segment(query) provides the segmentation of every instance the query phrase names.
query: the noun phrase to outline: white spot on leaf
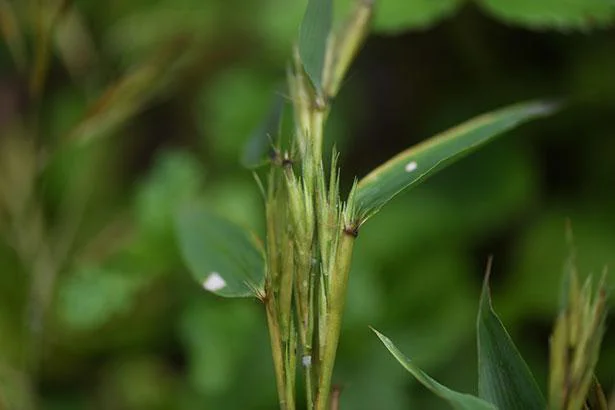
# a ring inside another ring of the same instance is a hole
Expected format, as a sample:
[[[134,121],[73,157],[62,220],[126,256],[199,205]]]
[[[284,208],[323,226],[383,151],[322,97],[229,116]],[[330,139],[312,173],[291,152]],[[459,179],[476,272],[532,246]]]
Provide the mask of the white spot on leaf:
[[[405,171],[407,172],[411,172],[417,169],[417,162],[415,161],[410,161],[405,167]]]
[[[215,272],[211,272],[209,276],[205,279],[203,283],[203,287],[207,290],[213,292],[220,290],[226,286],[225,280],[221,277],[219,273]]]
[[[302,363],[304,367],[308,367],[311,366],[312,362],[312,357],[311,355],[307,355],[302,357]]]

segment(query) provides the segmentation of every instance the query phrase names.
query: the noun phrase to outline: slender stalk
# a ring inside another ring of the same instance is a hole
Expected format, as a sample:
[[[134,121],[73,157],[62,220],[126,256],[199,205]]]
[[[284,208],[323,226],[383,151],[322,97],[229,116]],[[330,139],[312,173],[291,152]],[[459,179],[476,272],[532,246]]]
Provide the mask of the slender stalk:
[[[339,198],[339,182],[335,154],[333,162],[328,191],[325,181],[322,156],[324,127],[330,107],[330,101],[336,95],[351,61],[366,36],[373,5],[373,0],[359,0],[355,11],[339,37],[329,32],[322,70],[322,88],[314,87],[305,73],[298,47],[294,49],[292,62],[288,70],[288,83],[294,111],[295,128],[301,163],[301,177],[296,177],[291,166],[285,170],[286,191],[292,224],[291,240],[294,259],[293,307],[296,320],[302,367],[305,378],[306,402],[308,410],[338,409],[339,393],[330,398],[331,383],[346,295],[348,276],[356,229],[347,229],[346,225],[353,208],[350,200],[344,205]],[[351,212],[344,215],[345,221],[341,222],[342,208]]]
[[[344,232],[341,237],[338,247],[336,262],[332,274],[331,281],[329,302],[327,314],[327,322],[324,348],[322,352],[320,363],[321,370],[314,410],[327,410],[329,402],[330,389],[338,342],[341,330],[342,317],[345,304],[347,283],[355,237],[352,234]]]
[[[324,126],[327,114],[327,108],[323,102],[319,102],[317,101],[314,106],[311,118],[311,127],[310,129],[312,141],[312,160],[312,165],[315,173],[319,171],[322,161],[322,156],[323,134]]]
[[[284,352],[282,346],[282,342],[277,314],[277,310],[275,306],[275,299],[272,294],[265,300],[265,304],[272,351],[273,362],[280,407],[281,410],[294,410],[294,405],[290,408],[286,396],[286,382]]]
[[[286,344],[285,354],[286,396],[287,406],[289,410],[295,410],[295,386],[296,364],[296,333],[292,320],[291,322],[289,332],[289,339]]]
[[[339,405],[342,388],[338,386],[335,386],[332,388],[330,410],[339,410]]]
[[[304,374],[304,380],[306,392],[306,401],[307,409],[311,410],[313,407],[313,399],[314,395],[313,386],[314,375],[313,372],[312,359],[313,355],[312,348],[312,333],[310,327],[310,321],[309,317],[311,314],[308,295],[305,295],[305,290],[303,285],[298,282],[307,281],[309,277],[309,272],[305,273],[306,268],[304,264],[300,264],[296,272],[298,275],[298,280],[295,281],[295,305],[299,324],[298,329],[301,352],[301,364]]]

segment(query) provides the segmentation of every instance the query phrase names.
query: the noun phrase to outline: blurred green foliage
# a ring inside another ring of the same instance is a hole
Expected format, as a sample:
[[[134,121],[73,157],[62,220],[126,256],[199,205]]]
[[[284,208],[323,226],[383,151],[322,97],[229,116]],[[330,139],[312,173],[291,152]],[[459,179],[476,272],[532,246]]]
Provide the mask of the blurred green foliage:
[[[23,369],[27,358],[28,301],[33,278],[11,232],[25,232],[21,239],[34,240],[42,233],[59,250],[65,232],[75,232],[57,279],[43,345],[36,389],[43,409],[266,409],[275,407],[276,397],[263,309],[257,302],[220,300],[194,286],[181,263],[172,234],[172,215],[184,199],[198,198],[222,215],[262,233],[262,204],[250,172],[238,165],[244,142],[267,113],[306,5],[304,1],[266,0],[262,2],[141,0],[104,2],[75,0],[56,23],[40,100],[30,92],[28,67],[41,32],[24,1],[0,1],[4,42],[0,50],[0,204],[0,365],[0,407],[26,408],[32,398]],[[611,23],[614,13],[606,1],[563,2],[556,7],[546,0],[528,5],[510,1],[438,2],[381,0],[375,22],[377,33],[369,40],[335,104],[326,144],[336,143],[342,154],[343,186],[402,149],[477,113],[523,99],[552,96],[569,98],[570,108],[554,118],[521,128],[391,203],[363,229],[357,243],[335,379],[343,387],[342,408],[365,409],[445,408],[443,404],[411,381],[379,345],[367,325],[380,328],[437,380],[460,391],[472,391],[476,372],[473,329],[484,263],[490,253],[494,255],[493,290],[502,317],[542,387],[546,386],[547,339],[557,307],[556,292],[566,251],[564,236],[565,218],[570,218],[575,229],[581,273],[598,272],[615,261],[615,128],[612,120],[615,107],[615,29],[574,32],[569,30]],[[615,383],[615,335],[608,329],[597,373],[607,388]],[[26,203],[28,212],[13,227],[6,204],[18,207]],[[341,1],[336,10],[336,20],[348,3]],[[522,27],[566,30],[531,32]],[[422,30],[402,33],[410,24]]]

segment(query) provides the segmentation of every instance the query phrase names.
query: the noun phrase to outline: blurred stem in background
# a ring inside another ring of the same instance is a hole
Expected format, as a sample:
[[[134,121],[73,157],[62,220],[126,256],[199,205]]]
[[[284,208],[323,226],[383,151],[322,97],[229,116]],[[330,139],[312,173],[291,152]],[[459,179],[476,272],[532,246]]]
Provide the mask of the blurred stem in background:
[[[23,309],[23,334],[21,342],[22,357],[17,360],[16,377],[18,388],[3,395],[11,407],[28,409],[37,407],[39,375],[47,341],[47,330],[60,273],[75,264],[77,250],[88,247],[78,243],[90,197],[96,191],[94,175],[101,172],[97,158],[86,160],[91,142],[96,138],[110,134],[168,87],[171,80],[190,64],[193,57],[185,58],[183,45],[175,38],[168,39],[152,57],[130,69],[127,75],[108,87],[97,100],[90,101],[90,109],[80,121],[55,141],[49,130],[40,127],[52,56],[59,55],[66,69],[77,83],[86,72],[90,78],[95,77],[93,63],[96,59],[96,51],[90,34],[78,10],[69,0],[16,2],[0,0],[0,17],[3,35],[16,67],[19,81],[26,84],[26,96],[16,96],[17,103],[7,115],[0,139],[0,223],[4,223],[2,236],[18,257],[23,271],[27,273],[29,290]],[[47,202],[45,182],[59,158],[68,152],[84,158],[79,169],[72,172],[56,208],[51,211]]]
[[[56,27],[69,7],[67,2],[32,1],[27,4],[2,1],[0,5],[2,16],[4,36],[14,59],[19,75],[29,79],[28,96],[24,97],[26,103],[24,112],[19,112],[20,107],[15,107],[14,117],[8,117],[8,124],[4,124],[5,135],[1,139],[0,206],[8,221],[8,228],[5,232],[5,239],[14,249],[29,279],[29,290],[24,313],[24,331],[22,369],[24,379],[25,402],[15,406],[26,408],[36,406],[37,387],[48,319],[59,272],[66,267],[75,241],[87,201],[89,189],[79,191],[79,195],[69,194],[61,206],[60,222],[54,225],[48,217],[41,191],[41,177],[49,163],[49,148],[46,144],[47,138],[45,131],[39,128],[40,112]],[[32,32],[31,55],[26,40],[30,28]],[[84,170],[81,180],[87,184],[88,171]]]
[[[9,132],[2,140],[2,163],[4,167],[0,175],[3,179],[0,189],[10,227],[6,234],[8,242],[14,247],[25,271],[29,273],[30,289],[24,316],[25,336],[22,360],[27,381],[25,388],[35,398],[47,318],[55,289],[57,276],[67,257],[76,233],[75,224],[66,224],[57,239],[52,237],[39,192],[39,178],[45,163],[42,131],[38,129],[40,103],[43,96],[51,51],[51,37],[55,26],[65,6],[64,2],[56,3],[33,1],[26,5],[18,4],[19,10],[13,9],[13,3],[4,0],[0,5],[2,12],[4,35],[20,74],[29,78],[29,95],[24,99],[29,102],[23,119],[11,118],[7,127]],[[33,57],[29,58],[25,41],[26,20],[33,23]],[[73,214],[78,226],[80,211]]]

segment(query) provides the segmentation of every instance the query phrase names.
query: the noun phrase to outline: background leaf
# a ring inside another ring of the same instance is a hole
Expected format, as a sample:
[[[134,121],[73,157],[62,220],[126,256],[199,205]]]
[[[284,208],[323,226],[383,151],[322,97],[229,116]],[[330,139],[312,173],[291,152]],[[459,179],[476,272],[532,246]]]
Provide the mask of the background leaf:
[[[332,0],[310,0],[300,27],[299,42],[299,53],[305,69],[313,84],[316,89],[320,90],[322,86],[322,75],[327,44],[328,37],[331,30],[333,15],[332,4]]]
[[[366,219],[373,215],[384,205],[400,192],[421,182],[429,176],[467,154],[493,138],[510,129],[531,119],[547,115],[553,112],[554,105],[543,102],[530,102],[515,105],[485,114],[464,123],[402,152],[370,173],[359,182],[357,190],[357,202],[361,217]]]
[[[493,403],[503,410],[527,409],[544,410],[547,406],[530,370],[520,354],[502,323],[492,308],[489,286],[489,267],[481,296],[477,324],[479,375],[478,380],[480,397]]]
[[[173,151],[167,150],[157,156],[151,173],[145,178],[137,191],[135,204],[138,223],[142,229],[155,236],[164,236],[173,231],[173,216],[179,207],[188,200],[195,198],[202,188],[205,172],[198,159],[187,152],[177,150]]]
[[[615,2],[608,0],[479,0],[478,2],[488,11],[495,16],[507,22],[534,28],[550,29],[585,29],[605,26],[615,21]]]
[[[111,135],[131,118],[143,110],[152,100],[163,84],[162,72],[156,64],[148,64],[134,70],[114,84],[108,87],[101,97],[92,104],[85,116],[68,134],[67,138],[71,140],[86,141],[105,136]]]
[[[178,215],[176,227],[180,250],[187,266],[195,279],[207,290],[224,297],[245,297],[254,296],[258,297],[264,293],[264,286],[265,264],[263,252],[255,237],[245,230],[224,219],[216,216],[206,210],[200,204],[196,203],[184,208]]]
[[[266,117],[252,133],[246,144],[243,152],[241,161],[244,166],[248,168],[254,168],[265,163],[267,153],[271,150],[272,144],[276,142],[284,108],[284,100],[280,94],[276,94],[274,98],[270,109]]]
[[[430,377],[416,366],[394,345],[392,341],[385,336],[374,329],[372,329],[380,339],[385,346],[401,365],[417,379],[422,384],[434,393],[443,399],[449,402],[453,408],[461,410],[495,410],[496,408],[490,404],[472,395],[456,392],[440,384]]]
[[[139,291],[145,281],[144,276],[134,275],[127,272],[119,272],[103,267],[85,267],[69,275],[61,284],[59,297],[58,312],[63,321],[73,329],[82,330],[90,330],[106,323],[115,315],[123,314],[131,308],[135,293]]]
[[[430,0],[383,0],[381,1],[376,1],[376,5],[374,21],[374,30],[378,32],[392,34],[411,29],[425,29],[454,14],[464,2],[461,0],[440,0],[436,1]]]

